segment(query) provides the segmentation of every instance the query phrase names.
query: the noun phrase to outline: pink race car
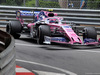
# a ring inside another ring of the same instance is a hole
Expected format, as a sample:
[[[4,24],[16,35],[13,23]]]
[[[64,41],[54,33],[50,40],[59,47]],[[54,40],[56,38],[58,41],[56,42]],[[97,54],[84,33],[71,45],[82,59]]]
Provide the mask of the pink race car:
[[[26,33],[32,38],[37,40],[37,43],[41,44],[45,43],[50,44],[52,42],[67,44],[74,45],[97,45],[95,46],[99,45],[100,42],[98,42],[97,37],[97,33],[94,27],[85,27],[82,32],[83,36],[83,39],[80,38],[75,32],[72,27],[72,25],[64,23],[62,23],[63,18],[62,17],[58,17],[56,13],[45,11],[35,11],[34,13],[31,11],[20,11],[20,10],[16,12],[16,15],[17,21],[10,21],[10,22],[7,26],[7,32],[11,34],[16,38],[19,38],[22,33]],[[26,25],[24,25],[24,21],[23,18],[24,16],[28,16],[28,17],[30,16],[34,18],[33,20],[34,20],[33,22]]]

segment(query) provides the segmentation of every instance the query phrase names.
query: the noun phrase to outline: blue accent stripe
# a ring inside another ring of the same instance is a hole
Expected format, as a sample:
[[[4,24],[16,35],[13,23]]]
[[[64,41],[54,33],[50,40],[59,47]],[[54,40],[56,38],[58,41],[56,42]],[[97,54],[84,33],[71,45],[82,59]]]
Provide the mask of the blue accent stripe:
[[[50,40],[54,41],[65,42],[66,42],[66,39],[62,37],[54,37]]]
[[[19,11],[21,12],[21,16],[33,16],[33,11]]]

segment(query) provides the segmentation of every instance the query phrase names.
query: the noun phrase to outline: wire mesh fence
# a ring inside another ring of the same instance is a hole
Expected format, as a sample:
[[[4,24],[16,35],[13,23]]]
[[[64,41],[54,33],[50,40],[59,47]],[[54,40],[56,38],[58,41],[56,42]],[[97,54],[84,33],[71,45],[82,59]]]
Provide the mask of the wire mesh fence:
[[[0,0],[0,4],[2,5],[6,5],[19,6],[36,7],[51,8],[61,8],[76,9],[100,9],[100,0]]]

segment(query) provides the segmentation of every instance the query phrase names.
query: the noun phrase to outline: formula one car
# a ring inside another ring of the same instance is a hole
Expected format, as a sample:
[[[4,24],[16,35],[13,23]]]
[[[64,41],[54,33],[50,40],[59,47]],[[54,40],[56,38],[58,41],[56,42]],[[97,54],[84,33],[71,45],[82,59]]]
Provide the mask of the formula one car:
[[[72,27],[72,25],[64,23],[62,23],[63,18],[62,17],[58,17],[57,14],[50,11],[33,11],[35,12],[31,11],[24,11],[18,10],[16,13],[16,17],[18,21],[10,21],[10,22],[7,26],[7,32],[14,36],[15,38],[19,38],[22,33],[26,33],[32,38],[37,40],[37,43],[41,44],[45,43],[50,44],[52,42],[67,44],[74,45],[76,44],[81,45],[99,45],[99,43],[97,39],[97,33],[94,27],[86,27],[82,30],[83,38],[82,40],[75,32]],[[23,17],[25,16],[33,16],[33,19],[34,21],[26,25],[24,25],[24,22]]]

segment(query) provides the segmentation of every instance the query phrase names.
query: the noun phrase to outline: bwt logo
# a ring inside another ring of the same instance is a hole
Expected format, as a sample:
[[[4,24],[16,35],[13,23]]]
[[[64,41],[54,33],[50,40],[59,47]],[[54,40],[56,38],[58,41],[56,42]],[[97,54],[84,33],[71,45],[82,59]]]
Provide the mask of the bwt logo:
[[[62,42],[66,42],[66,39],[62,37],[56,37],[52,38],[52,41],[57,41]]]

